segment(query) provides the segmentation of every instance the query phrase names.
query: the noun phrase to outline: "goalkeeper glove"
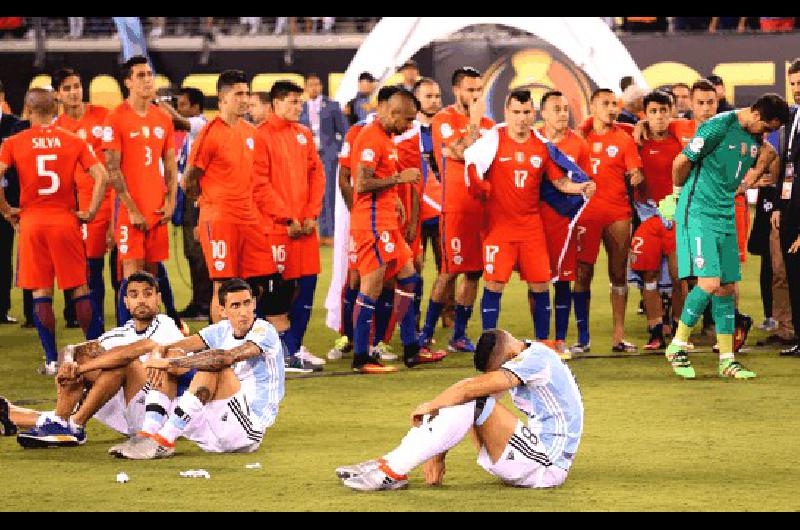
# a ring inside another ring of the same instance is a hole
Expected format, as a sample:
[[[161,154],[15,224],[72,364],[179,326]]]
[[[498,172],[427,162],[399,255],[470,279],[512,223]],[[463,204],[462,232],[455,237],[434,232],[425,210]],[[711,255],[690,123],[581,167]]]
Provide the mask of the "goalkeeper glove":
[[[668,195],[659,202],[658,209],[661,214],[666,220],[670,221],[674,219],[678,198],[678,194],[672,193],[674,194]]]

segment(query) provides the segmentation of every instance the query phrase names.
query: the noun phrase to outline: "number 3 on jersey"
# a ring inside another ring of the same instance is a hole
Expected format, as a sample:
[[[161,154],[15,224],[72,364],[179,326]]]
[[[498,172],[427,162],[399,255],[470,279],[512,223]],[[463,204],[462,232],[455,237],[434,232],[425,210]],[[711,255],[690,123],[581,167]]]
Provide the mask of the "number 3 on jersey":
[[[58,174],[52,171],[46,169],[45,164],[49,161],[57,161],[57,155],[53,154],[48,155],[38,155],[36,158],[37,172],[40,177],[47,177],[51,179],[49,187],[45,188],[41,188],[37,191],[39,195],[50,195],[55,193],[59,190],[60,180]]]
[[[145,146],[145,166],[148,166],[152,164],[152,151],[150,147],[149,146]]]

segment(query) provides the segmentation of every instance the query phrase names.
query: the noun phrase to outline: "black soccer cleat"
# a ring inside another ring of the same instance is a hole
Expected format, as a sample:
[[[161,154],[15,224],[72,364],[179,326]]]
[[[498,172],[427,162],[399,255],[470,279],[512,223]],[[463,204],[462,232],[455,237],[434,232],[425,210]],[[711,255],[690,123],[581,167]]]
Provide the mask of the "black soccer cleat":
[[[12,436],[17,434],[17,427],[10,419],[10,402],[2,396],[0,396],[0,436]]]

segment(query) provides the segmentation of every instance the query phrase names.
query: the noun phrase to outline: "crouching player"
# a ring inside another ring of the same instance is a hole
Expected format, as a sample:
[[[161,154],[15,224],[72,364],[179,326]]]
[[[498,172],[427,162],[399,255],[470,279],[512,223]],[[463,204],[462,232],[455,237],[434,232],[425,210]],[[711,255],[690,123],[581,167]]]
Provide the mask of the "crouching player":
[[[474,354],[475,367],[484,374],[458,382],[431,401],[420,405],[411,415],[413,425],[398,447],[379,459],[336,469],[337,474],[347,488],[365,491],[400,489],[408,484],[407,473],[424,463],[425,481],[430,485],[441,485],[444,476],[446,453],[471,432],[479,450],[478,464],[508,485],[535,488],[557,487],[565,481],[579,445],[583,424],[583,407],[580,392],[572,374],[555,351],[543,344],[518,340],[506,331],[496,329],[483,332]],[[527,426],[498,401],[505,390],[510,390],[514,405],[529,418]]]
[[[275,328],[264,320],[255,318],[255,300],[250,286],[242,279],[230,279],[220,285],[218,294],[223,320],[202,330],[197,334],[170,345],[155,348],[145,365],[151,377],[151,387],[147,397],[147,411],[142,430],[120,450],[118,456],[139,460],[174,456],[176,438],[183,436],[194,442],[207,452],[253,452],[259,448],[266,429],[274,423],[284,392],[284,371],[283,348]],[[174,411],[167,416],[170,401],[167,394],[176,384],[175,377],[168,370],[175,368],[197,368],[187,391],[176,401]]]
[[[82,445],[86,441],[85,426],[92,417],[123,434],[132,435],[141,429],[145,414],[145,397],[148,391],[147,374],[141,361],[154,347],[179,340],[184,337],[172,318],[158,313],[161,301],[157,279],[149,273],[140,271],[129,275],[124,302],[132,317],[124,326],[111,330],[95,340],[68,347],[62,352],[63,362],[56,377],[58,394],[55,410],[46,412],[15,407],[0,397],[0,424],[5,425],[5,435],[13,435],[18,429],[26,429],[18,434],[18,443],[25,448],[38,448]],[[170,396],[170,402],[176,395],[174,390]]]

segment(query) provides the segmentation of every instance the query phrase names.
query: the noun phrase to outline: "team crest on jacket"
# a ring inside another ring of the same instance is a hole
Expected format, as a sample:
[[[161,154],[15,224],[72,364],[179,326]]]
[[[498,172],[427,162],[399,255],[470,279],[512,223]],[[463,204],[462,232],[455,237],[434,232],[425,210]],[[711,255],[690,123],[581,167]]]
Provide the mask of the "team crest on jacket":
[[[361,159],[366,162],[370,162],[374,161],[375,155],[374,151],[371,149],[364,149],[361,155]]]
[[[752,144],[750,150],[750,154],[752,158],[756,158],[758,153],[758,147],[754,144]]]
[[[542,161],[541,157],[537,156],[532,156],[530,160],[532,166],[537,169],[541,167],[542,165]]]
[[[307,138],[302,133],[298,133],[297,135],[297,139],[298,143],[302,145],[306,145],[307,143]]]
[[[245,142],[247,146],[250,150],[254,150],[254,140],[252,137],[248,137]]]
[[[159,126],[156,126],[153,130],[154,134],[157,139],[163,139],[165,131],[164,131],[163,127]]]
[[[705,261],[703,257],[701,256],[699,256],[695,258],[695,265],[696,265],[698,269],[702,269],[704,267]]]
[[[443,123],[441,126],[441,134],[444,139],[446,139],[452,136],[454,132],[450,124],[448,123]]]
[[[615,157],[618,154],[619,150],[617,146],[611,145],[607,147],[606,151],[608,156],[611,158]]]
[[[97,138],[102,138],[103,136],[103,127],[98,125],[92,128],[92,135]]]

